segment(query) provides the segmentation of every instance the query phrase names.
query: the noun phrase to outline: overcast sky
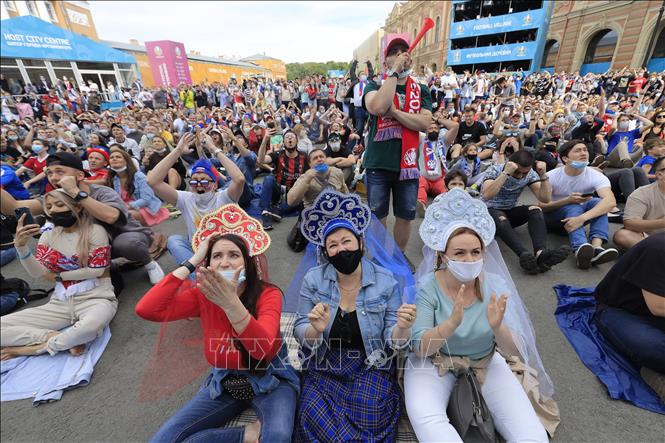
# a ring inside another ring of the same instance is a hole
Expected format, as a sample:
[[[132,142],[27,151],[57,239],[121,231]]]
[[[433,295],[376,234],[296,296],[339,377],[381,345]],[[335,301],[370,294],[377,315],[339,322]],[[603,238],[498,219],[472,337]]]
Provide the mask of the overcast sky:
[[[176,2],[110,1],[90,1],[90,5],[99,37],[103,40],[126,42],[134,38],[142,43],[153,40],[171,40],[184,43],[187,51],[196,50],[207,56],[238,55],[246,57],[260,52],[287,62],[326,61],[350,61],[354,49],[383,24],[395,1],[317,2],[212,2],[180,1]]]

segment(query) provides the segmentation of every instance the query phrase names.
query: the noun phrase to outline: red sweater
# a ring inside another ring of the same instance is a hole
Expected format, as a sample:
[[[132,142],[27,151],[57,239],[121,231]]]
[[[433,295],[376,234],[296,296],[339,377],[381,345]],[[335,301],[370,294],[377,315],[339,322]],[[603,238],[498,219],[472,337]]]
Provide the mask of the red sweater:
[[[232,339],[238,339],[253,359],[269,361],[279,352],[282,341],[279,334],[282,299],[282,293],[274,286],[266,285],[257,302],[257,317],[250,316],[250,322],[241,334],[234,330],[223,309],[208,300],[199,289],[195,287],[189,279],[181,280],[170,274],[145,294],[135,308],[136,314],[146,320],[158,322],[172,321],[200,316],[204,335],[204,350],[206,358],[211,365],[223,369],[246,369],[247,364],[233,345]]]

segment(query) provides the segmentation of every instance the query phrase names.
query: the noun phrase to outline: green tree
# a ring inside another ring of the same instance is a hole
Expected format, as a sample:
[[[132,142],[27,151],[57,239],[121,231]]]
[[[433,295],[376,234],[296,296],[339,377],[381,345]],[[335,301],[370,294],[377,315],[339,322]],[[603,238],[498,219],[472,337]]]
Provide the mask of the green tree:
[[[322,75],[326,75],[329,70],[339,70],[348,71],[350,67],[349,62],[342,62],[328,61],[324,63],[318,62],[292,63],[286,64],[287,74],[287,79],[292,80],[298,78],[303,78],[307,76],[315,74]]]

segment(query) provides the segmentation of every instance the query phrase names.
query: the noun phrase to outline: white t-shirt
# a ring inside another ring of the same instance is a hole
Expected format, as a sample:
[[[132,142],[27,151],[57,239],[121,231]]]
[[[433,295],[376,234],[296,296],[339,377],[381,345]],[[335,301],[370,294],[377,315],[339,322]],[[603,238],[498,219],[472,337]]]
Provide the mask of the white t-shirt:
[[[458,86],[456,79],[454,75],[444,75],[441,79],[441,84],[444,89],[445,93],[445,99],[449,99],[453,98],[454,91]]]
[[[196,197],[195,193],[188,191],[177,191],[178,196],[176,204],[176,208],[182,212],[187,229],[189,239],[191,239],[197,228],[202,218],[209,213],[226,204],[234,202],[229,198],[227,190],[218,190],[214,198],[211,198],[207,205],[201,205],[196,203]]]
[[[549,177],[552,189],[552,201],[557,201],[567,197],[573,192],[577,192],[581,194],[586,194],[598,191],[599,189],[611,187],[609,179],[602,173],[592,168],[586,167],[580,176],[571,176],[565,173],[565,167],[560,167],[552,170],[547,173]]]

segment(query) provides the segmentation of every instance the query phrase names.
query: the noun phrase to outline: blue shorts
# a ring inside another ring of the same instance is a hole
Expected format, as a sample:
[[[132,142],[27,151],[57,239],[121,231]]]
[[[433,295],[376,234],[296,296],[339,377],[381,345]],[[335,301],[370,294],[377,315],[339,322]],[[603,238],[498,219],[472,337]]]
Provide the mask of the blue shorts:
[[[419,180],[415,179],[399,181],[399,174],[401,173],[378,169],[366,169],[365,185],[367,189],[368,201],[370,208],[377,218],[382,219],[388,216],[390,203],[390,196],[392,192],[393,212],[394,216],[405,220],[414,220],[416,215],[417,194],[418,190]]]

